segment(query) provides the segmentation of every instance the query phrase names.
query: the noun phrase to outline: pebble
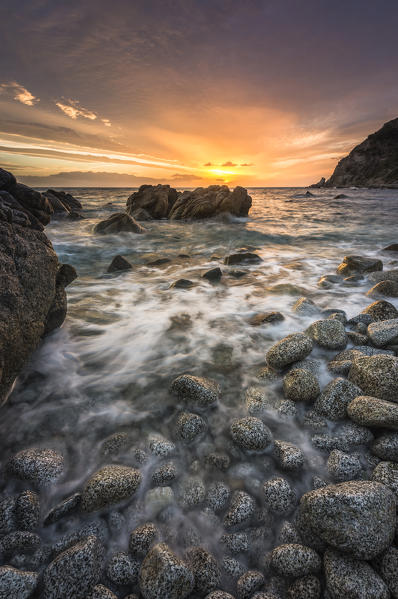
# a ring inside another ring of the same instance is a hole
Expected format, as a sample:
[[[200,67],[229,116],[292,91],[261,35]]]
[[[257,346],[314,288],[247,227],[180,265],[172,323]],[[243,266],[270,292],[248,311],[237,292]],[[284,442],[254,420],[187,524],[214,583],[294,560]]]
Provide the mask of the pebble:
[[[296,495],[286,479],[279,477],[274,477],[264,483],[263,490],[266,505],[272,513],[279,514],[288,514],[293,511],[297,500]]]
[[[348,454],[336,449],[331,452],[328,459],[327,466],[328,471],[331,476],[336,482],[340,482],[355,479],[360,472],[362,467],[359,459],[357,456]]]
[[[118,465],[110,465],[102,468],[89,478],[83,490],[81,500],[81,509],[85,512],[91,512],[131,497],[137,490],[141,482],[141,475],[138,470],[126,466]]]
[[[132,531],[129,538],[129,549],[130,553],[134,556],[142,557],[146,555],[150,548],[156,541],[159,536],[159,531],[153,523],[150,522],[139,526]]]
[[[343,349],[347,346],[347,337],[344,325],[338,320],[326,319],[324,320],[319,320],[313,323],[307,328],[306,333],[317,345],[323,348],[332,350]]]
[[[294,472],[300,471],[304,465],[304,455],[301,449],[291,443],[277,440],[274,443],[274,447],[273,454],[279,466],[283,471]]]
[[[231,528],[244,523],[247,524],[253,518],[256,507],[256,503],[253,497],[244,491],[235,491],[232,496],[229,508],[225,515],[223,523],[227,530]]]
[[[162,543],[152,547],[146,556],[142,564],[139,576],[140,589],[145,599],[185,599],[192,591],[194,587],[194,577],[193,573],[186,563],[176,556],[166,544]]]
[[[52,449],[32,449],[21,450],[9,460],[7,467],[9,472],[13,475],[23,480],[26,480],[35,484],[39,487],[43,487],[53,483],[63,474],[64,468],[64,457]]]
[[[215,381],[208,379],[191,375],[182,375],[173,380],[170,387],[170,392],[178,396],[178,398],[203,408],[207,408],[216,402],[220,396],[220,387]]]
[[[205,431],[207,427],[206,421],[199,415],[187,412],[182,412],[177,417],[174,427],[174,431],[175,437],[187,443],[189,443],[193,441]]]
[[[317,552],[310,548],[300,544],[284,544],[274,549],[271,554],[271,566],[276,573],[286,576],[295,578],[318,572],[321,568],[321,559]]]
[[[294,368],[286,374],[283,380],[283,389],[285,397],[290,400],[297,402],[301,401],[310,402],[314,401],[320,393],[320,389],[318,379],[310,370],[303,368]]]
[[[295,333],[287,336],[272,346],[268,351],[266,355],[266,360],[268,365],[277,370],[279,370],[293,363],[304,359],[310,354],[313,348],[313,343],[309,337],[302,333]]]
[[[269,428],[259,419],[255,417],[248,417],[240,419],[235,419],[232,423],[230,428],[231,436],[234,442],[243,449],[258,451],[264,450],[272,441],[272,434]]]

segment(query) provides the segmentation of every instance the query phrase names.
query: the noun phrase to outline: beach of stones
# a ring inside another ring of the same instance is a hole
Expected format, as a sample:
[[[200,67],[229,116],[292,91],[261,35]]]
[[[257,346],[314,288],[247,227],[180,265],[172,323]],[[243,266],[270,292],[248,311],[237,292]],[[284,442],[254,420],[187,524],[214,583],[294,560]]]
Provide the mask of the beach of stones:
[[[348,320],[343,309],[320,310],[310,298],[298,298],[292,309],[298,314],[314,317],[310,325],[279,340],[266,351],[264,364],[257,376],[257,383],[244,390],[243,413],[233,419],[223,408],[223,389],[211,378],[184,373],[170,382],[168,392],[176,405],[166,435],[153,432],[139,444],[124,430],[102,440],[100,467],[77,489],[68,478],[68,458],[52,447],[28,447],[9,457],[1,477],[15,493],[0,496],[0,598],[91,599],[183,599],[191,596],[212,599],[336,599],[345,598],[382,599],[398,597],[398,549],[396,545],[396,503],[398,483],[398,310],[385,298],[397,297],[398,270],[384,270],[382,261],[364,256],[345,256],[335,275],[326,275],[319,283],[325,286],[368,279],[372,301],[361,313]],[[283,313],[260,313],[249,326],[270,326],[283,320]],[[52,489],[58,484],[70,491],[59,504],[52,502]],[[291,431],[300,431],[305,442],[294,444],[289,436]],[[329,383],[322,385],[323,371],[328,371]],[[211,433],[213,442],[203,443]],[[244,265],[244,251],[239,262]]]

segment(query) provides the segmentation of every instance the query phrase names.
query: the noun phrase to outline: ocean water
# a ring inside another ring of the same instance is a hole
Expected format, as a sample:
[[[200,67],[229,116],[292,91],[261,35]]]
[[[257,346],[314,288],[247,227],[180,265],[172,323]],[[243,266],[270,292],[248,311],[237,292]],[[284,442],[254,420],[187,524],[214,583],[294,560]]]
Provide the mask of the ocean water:
[[[177,442],[176,454],[164,461],[173,460],[181,477],[172,486],[176,500],[164,520],[162,534],[178,551],[183,549],[185,536],[194,531],[201,544],[209,548],[221,559],[226,552],[219,540],[223,526],[207,523],[202,503],[185,510],[178,501],[180,481],[189,476],[200,477],[206,488],[214,479],[226,482],[233,489],[247,489],[262,506],[262,483],[275,474],[286,476],[299,496],[311,487],[313,475],[325,476],[325,457],[311,445],[311,432],[302,425],[303,406],[298,405],[296,418],[284,417],[278,409],[271,408],[265,420],[276,438],[296,443],[306,454],[307,464],[302,474],[291,475],[278,471],[269,456],[271,449],[262,454],[242,454],[230,446],[229,427],[232,419],[246,415],[245,394],[250,385],[260,386],[276,407],[282,396],[281,380],[271,384],[256,378],[270,346],[287,334],[305,329],[315,318],[297,315],[290,309],[299,296],[307,295],[322,308],[344,309],[351,318],[372,301],[364,295],[371,285],[365,280],[352,285],[336,284],[326,289],[316,284],[322,275],[333,274],[345,254],[356,254],[382,258],[385,268],[397,268],[398,260],[380,251],[386,244],[397,242],[398,190],[312,190],[313,197],[306,197],[304,189],[249,189],[254,202],[248,218],[225,217],[201,222],[148,221],[145,234],[93,235],[93,224],[124,208],[130,189],[74,189],[69,191],[83,203],[85,219],[74,221],[63,219],[55,220],[45,229],[61,261],[74,265],[79,277],[68,288],[68,313],[64,326],[47,337],[30,361],[3,410],[0,425],[0,461],[3,466],[10,455],[25,447],[52,447],[65,455],[65,476],[42,494],[43,513],[71,493],[81,490],[88,477],[106,462],[136,465],[136,448],[146,450],[148,436],[155,433],[172,440],[176,413],[183,408],[167,391],[172,380],[183,372],[214,378],[222,388],[220,405],[202,414],[208,425],[207,433],[189,446]],[[145,494],[151,486],[151,471],[163,462],[152,456],[140,466],[144,480],[131,506],[124,504],[112,508],[127,517],[126,524],[116,533],[109,529],[108,551],[125,549],[130,528],[149,519]],[[40,531],[49,543],[92,519],[107,521],[110,510],[90,516],[78,515]],[[108,436],[118,432],[128,432],[131,443],[116,456],[104,456],[101,445]],[[255,265],[224,266],[224,257],[243,248],[257,253],[264,261]],[[213,451],[230,453],[231,465],[226,472],[210,470],[205,466],[205,456]],[[276,310],[282,312],[286,320],[271,325],[251,326],[248,320],[257,313]],[[133,269],[113,276],[105,273],[114,255],[123,254],[133,265]],[[331,379],[325,363],[337,352],[314,350],[313,355],[321,360],[321,387]],[[224,273],[220,283],[212,284],[202,278],[204,272],[219,265]],[[169,288],[179,278],[191,279],[195,285],[189,290]],[[265,546],[272,547],[282,516],[269,529]],[[25,487],[20,483],[2,481],[3,490],[6,494]],[[168,263],[156,266],[148,264],[159,258],[170,258]],[[180,531],[175,539],[170,537],[170,528]],[[347,194],[347,199],[335,199],[337,192]],[[239,557],[246,565],[251,560],[246,554]]]

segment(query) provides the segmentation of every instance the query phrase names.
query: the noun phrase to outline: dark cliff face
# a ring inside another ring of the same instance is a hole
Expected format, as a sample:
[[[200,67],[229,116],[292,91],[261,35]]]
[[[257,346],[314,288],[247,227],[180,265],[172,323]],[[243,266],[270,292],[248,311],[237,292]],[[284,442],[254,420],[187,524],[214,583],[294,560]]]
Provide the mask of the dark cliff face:
[[[347,187],[351,186],[362,187],[398,187],[398,118],[388,122],[379,130],[371,135],[364,141],[353,149],[348,156],[340,160],[332,176],[323,185],[327,187]]]
[[[62,323],[66,313],[66,295],[64,287],[72,278],[63,276],[66,265],[60,265],[51,243],[43,231],[45,225],[51,220],[52,208],[46,197],[32,189],[16,182],[15,176],[0,168],[0,404],[6,397],[16,377],[32,352],[38,345],[42,337]]]

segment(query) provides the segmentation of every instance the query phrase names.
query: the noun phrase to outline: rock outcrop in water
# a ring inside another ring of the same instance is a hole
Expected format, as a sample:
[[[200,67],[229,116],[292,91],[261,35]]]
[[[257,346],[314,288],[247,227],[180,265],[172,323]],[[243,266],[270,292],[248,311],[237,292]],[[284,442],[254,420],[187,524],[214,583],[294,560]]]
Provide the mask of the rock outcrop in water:
[[[235,216],[247,216],[253,201],[245,189],[239,186],[232,191],[225,185],[212,185],[206,188],[200,187],[194,190],[180,193],[168,185],[142,185],[139,190],[131,195],[127,201],[127,213],[138,220],[142,220],[168,218],[174,220],[183,220],[211,218],[223,214],[231,214]]]
[[[66,215],[72,218],[77,218],[81,217],[80,211],[81,211],[83,207],[79,200],[75,198],[70,194],[63,191],[56,190],[52,189],[49,189],[41,194],[47,198],[53,210],[54,214],[62,215]]]
[[[14,381],[30,354],[37,346],[43,336],[62,324],[66,314],[66,301],[65,286],[75,277],[74,268],[60,265],[51,243],[43,231],[45,225],[49,223],[53,210],[48,198],[42,194],[16,181],[15,176],[0,168],[0,403],[4,400]]]
[[[384,124],[382,128],[370,135],[352,150],[349,155],[340,160],[332,175],[326,182],[324,178],[310,187],[348,187],[352,186],[361,187],[385,187],[398,188],[398,117]]]

